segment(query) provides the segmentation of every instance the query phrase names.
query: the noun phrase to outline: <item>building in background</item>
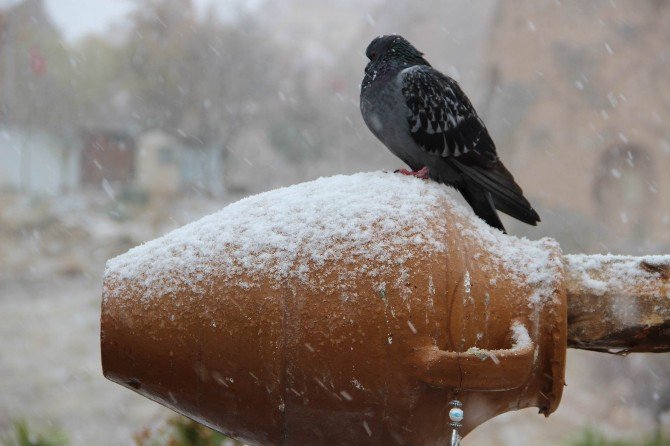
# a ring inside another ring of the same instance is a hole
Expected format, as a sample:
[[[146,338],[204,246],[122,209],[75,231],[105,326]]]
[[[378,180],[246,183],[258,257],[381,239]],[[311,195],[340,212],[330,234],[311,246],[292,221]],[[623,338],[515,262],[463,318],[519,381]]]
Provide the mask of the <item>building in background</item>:
[[[133,150],[137,171],[135,177],[137,186],[143,191],[149,194],[150,198],[171,197],[181,193],[187,194],[192,193],[219,196],[223,193],[222,168],[221,151],[190,145],[186,142],[159,130],[151,130],[138,137],[137,150]]]
[[[150,195],[170,197],[180,194],[204,194],[210,196],[220,196],[225,192],[223,186],[223,161],[219,150],[196,147],[166,133],[157,130],[146,132],[136,138],[121,130],[92,128],[82,131],[79,138],[65,140],[48,131],[36,129],[24,130],[0,125],[0,190],[24,192],[35,195],[57,195],[70,190],[100,188],[113,196],[130,188],[137,189]]]
[[[78,147],[70,147],[63,140],[48,132],[36,130],[27,131],[0,127],[0,189],[26,192],[31,194],[48,195],[55,195],[79,185],[78,156]]]
[[[504,159],[521,184],[541,206],[602,227],[601,246],[590,245],[593,250],[664,251],[670,242],[670,150],[670,50],[670,3],[656,0],[625,2],[602,0],[583,2],[577,0],[555,1],[518,1],[504,0],[499,3],[494,18],[488,51],[489,90],[484,113]],[[641,246],[645,239],[654,240],[653,245]],[[633,243],[623,248],[623,240]]]
[[[122,130],[89,129],[82,133],[83,147],[80,164],[80,176],[82,185],[94,185],[99,186],[105,182],[123,185],[129,184],[134,179],[135,167],[135,144],[133,138]]]

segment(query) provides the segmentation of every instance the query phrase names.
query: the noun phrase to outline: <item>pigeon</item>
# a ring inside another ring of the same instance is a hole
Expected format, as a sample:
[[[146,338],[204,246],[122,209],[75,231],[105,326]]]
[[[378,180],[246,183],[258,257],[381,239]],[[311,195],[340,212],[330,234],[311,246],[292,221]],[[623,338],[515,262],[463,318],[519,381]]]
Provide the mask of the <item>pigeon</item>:
[[[498,158],[495,145],[482,121],[469,100],[456,81],[433,68],[413,45],[400,35],[387,35],[375,38],[366,49],[366,55],[369,60],[361,87],[360,108],[365,123],[375,136],[394,154],[410,167],[411,171],[402,169],[397,172],[432,180],[452,186],[460,192],[476,214],[489,225],[505,232],[496,209],[534,227],[541,220],[509,172]]]

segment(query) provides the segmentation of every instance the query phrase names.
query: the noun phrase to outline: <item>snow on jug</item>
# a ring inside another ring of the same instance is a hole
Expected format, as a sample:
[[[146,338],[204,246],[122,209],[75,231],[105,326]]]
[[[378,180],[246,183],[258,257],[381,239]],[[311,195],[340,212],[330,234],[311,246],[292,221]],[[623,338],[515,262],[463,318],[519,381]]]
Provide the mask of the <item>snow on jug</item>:
[[[448,188],[433,182],[387,173],[366,173],[321,179],[250,197],[108,261],[104,279],[101,330],[104,376],[208,426],[252,444],[321,445],[348,444],[444,444],[452,437],[451,400],[463,402],[462,435],[499,413],[535,406],[547,416],[558,407],[563,387],[567,339],[566,296],[561,249],[550,239],[534,242],[505,235],[489,227],[458,203]]]

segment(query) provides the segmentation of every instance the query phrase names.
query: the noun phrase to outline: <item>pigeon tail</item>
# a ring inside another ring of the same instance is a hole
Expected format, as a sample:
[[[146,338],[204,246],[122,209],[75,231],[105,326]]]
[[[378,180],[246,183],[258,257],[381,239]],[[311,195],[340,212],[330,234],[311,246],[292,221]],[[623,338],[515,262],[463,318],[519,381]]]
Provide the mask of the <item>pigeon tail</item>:
[[[493,195],[493,201],[496,209],[520,221],[530,225],[535,226],[541,221],[539,216],[535,210],[530,205],[526,199],[522,196],[517,197],[513,200],[511,200],[507,197]]]
[[[508,215],[525,223],[535,226],[540,221],[540,217],[523,195],[523,191],[516,183],[510,172],[499,162],[491,168],[487,169],[463,164],[456,161],[459,169],[469,180],[475,183],[491,196],[493,207]]]
[[[505,233],[507,233],[496,211],[494,200],[490,192],[487,191],[475,183],[469,181],[455,185],[455,186],[463,196],[473,210],[475,214],[489,225]]]

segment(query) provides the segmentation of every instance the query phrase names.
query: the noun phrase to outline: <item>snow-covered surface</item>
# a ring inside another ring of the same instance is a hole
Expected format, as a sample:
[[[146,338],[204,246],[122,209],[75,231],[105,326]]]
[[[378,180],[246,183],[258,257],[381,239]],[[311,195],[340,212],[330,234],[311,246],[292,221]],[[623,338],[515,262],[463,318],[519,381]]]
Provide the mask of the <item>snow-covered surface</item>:
[[[556,282],[562,279],[562,263],[560,255],[552,255],[560,252],[560,247],[556,241],[547,237],[536,241],[503,234],[499,231],[490,227],[482,220],[476,217],[471,210],[457,205],[454,209],[469,218],[469,224],[461,226],[462,233],[478,243],[483,250],[489,253],[493,260],[491,264],[479,263],[478,267],[486,269],[495,269],[497,275],[493,273],[491,285],[495,286],[496,277],[505,274],[510,275],[514,281],[526,283],[535,290],[530,299],[530,304],[536,304],[544,302],[556,290]]]
[[[537,299],[552,291],[550,284],[555,277],[555,268],[560,260],[550,255],[552,242],[547,239],[536,242],[505,235],[487,225],[455,200],[452,189],[431,181],[391,173],[373,172],[323,178],[245,198],[215,213],[135,248],[107,262],[106,276],[136,289],[146,299],[168,294],[182,286],[189,286],[196,295],[206,286],[208,277],[215,275],[233,277],[244,275],[246,281],[237,285],[254,286],[249,282],[260,276],[280,282],[288,278],[297,278],[307,282],[311,268],[334,262],[347,265],[350,270],[339,273],[379,275],[388,266],[402,265],[414,255],[425,255],[446,250],[445,239],[447,225],[454,225],[492,257],[493,262],[476,266],[504,271],[538,288]],[[123,286],[107,290],[106,298],[124,294]]]
[[[185,283],[191,284],[195,293],[208,276],[225,274],[231,277],[242,274],[250,279],[261,276],[273,278],[277,283],[290,277],[298,277],[306,281],[311,266],[336,261],[355,264],[360,268],[369,268],[368,274],[380,274],[379,265],[404,262],[416,246],[425,252],[445,250],[441,235],[430,219],[443,211],[444,187],[430,187],[420,180],[391,174],[370,173],[325,178],[263,193],[240,200],[215,213],[142,245],[108,262],[107,273],[122,279],[139,279],[147,297],[169,293],[170,287]]]
[[[664,270],[670,274],[670,255],[658,255],[641,257],[616,255],[579,255],[566,255],[565,259],[567,270],[573,281],[576,281],[579,288],[594,295],[601,296],[609,293],[635,289],[652,284],[659,278],[659,272]]]
[[[532,342],[525,326],[519,322],[515,322],[512,326],[513,350],[524,350],[532,346]]]
[[[513,323],[511,328],[512,336],[512,347],[508,350],[494,350],[484,349],[476,347],[472,347],[465,351],[466,354],[473,354],[482,360],[491,359],[494,363],[499,364],[500,362],[498,356],[504,353],[520,354],[534,347],[527,329],[522,323],[517,321]]]

